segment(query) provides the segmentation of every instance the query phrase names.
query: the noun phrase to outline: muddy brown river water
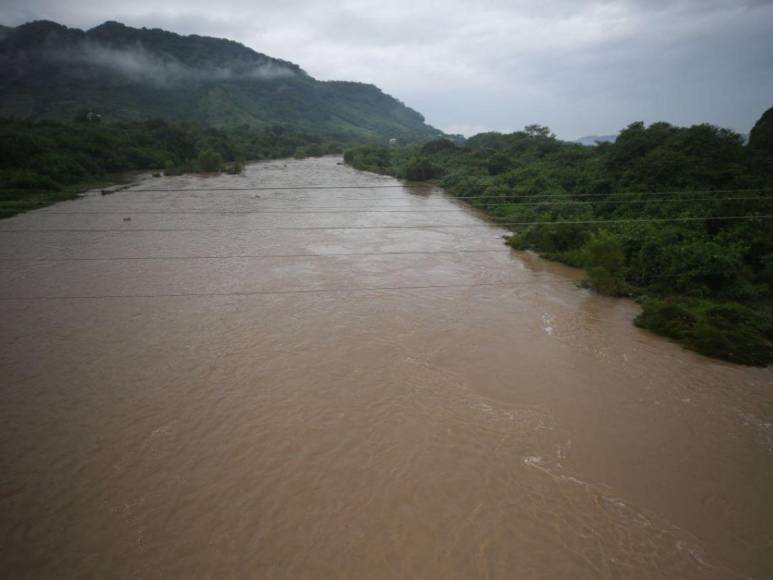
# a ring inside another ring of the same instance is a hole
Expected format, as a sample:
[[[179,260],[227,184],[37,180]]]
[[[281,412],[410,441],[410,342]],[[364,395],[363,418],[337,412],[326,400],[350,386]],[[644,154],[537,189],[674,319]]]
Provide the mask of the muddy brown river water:
[[[0,576],[7,578],[773,578],[773,371],[727,364],[699,356],[631,325],[638,307],[630,301],[601,297],[575,286],[581,273],[505,247],[498,229],[438,190],[400,188],[394,179],[354,171],[332,158],[253,164],[243,176],[160,178],[109,196],[94,194],[0,222]],[[297,187],[324,185],[340,188],[206,191],[200,188]]]

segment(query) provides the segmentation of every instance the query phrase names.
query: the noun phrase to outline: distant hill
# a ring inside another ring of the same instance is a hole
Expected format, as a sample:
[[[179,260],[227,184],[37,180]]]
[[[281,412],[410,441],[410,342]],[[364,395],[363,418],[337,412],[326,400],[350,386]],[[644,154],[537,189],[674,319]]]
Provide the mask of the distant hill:
[[[773,106],[766,111],[756,123],[749,134],[748,141],[751,148],[755,150],[768,153],[773,155]]]
[[[615,142],[617,138],[617,134],[613,134],[615,135],[589,136],[581,137],[573,142],[576,143],[588,146],[594,146],[598,142]]]
[[[218,127],[247,125],[261,127],[277,124],[342,140],[380,140],[395,138],[408,142],[437,137],[441,132],[426,124],[422,115],[372,85],[352,82],[315,80],[296,64],[262,54],[233,41],[195,35],[183,36],[158,29],[134,28],[115,22],[108,22],[87,31],[70,28],[48,21],[36,21],[14,28],[0,27],[0,116],[45,119],[72,119],[79,111],[90,110],[109,120],[140,120],[154,118],[191,120]]]

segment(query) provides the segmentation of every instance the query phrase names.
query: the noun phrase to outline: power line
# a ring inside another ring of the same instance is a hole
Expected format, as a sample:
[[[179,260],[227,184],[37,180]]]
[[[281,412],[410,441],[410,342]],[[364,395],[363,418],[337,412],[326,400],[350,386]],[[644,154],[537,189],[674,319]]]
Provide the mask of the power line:
[[[285,191],[359,189],[435,189],[446,193],[439,185],[427,184],[421,184],[399,185],[390,184],[386,185],[365,185],[361,186],[351,185],[292,186],[280,187],[268,187],[264,186],[248,187],[216,188],[155,189],[125,189],[120,192],[133,193],[170,193],[240,191]],[[688,193],[692,194],[703,193],[735,193],[772,192],[773,188],[746,188],[744,189],[715,189],[647,191],[572,194],[566,193],[522,194],[508,194],[492,196],[457,196],[449,195],[458,199],[477,199],[481,197],[494,198],[529,197],[546,197],[550,196],[561,197],[570,195],[574,197],[587,196],[622,195],[670,195]]]
[[[475,283],[477,284],[406,285],[402,286],[387,286],[352,288],[295,289],[265,290],[234,292],[200,292],[141,294],[114,294],[108,295],[52,296],[14,297],[0,297],[0,302],[26,301],[92,300],[138,298],[173,298],[229,296],[263,296],[301,294],[316,294],[349,293],[380,291],[419,290],[428,289],[462,289],[486,287],[497,287],[505,289],[532,284]]]
[[[319,254],[308,253],[304,254],[251,254],[219,256],[215,255],[171,256],[140,256],[118,257],[92,257],[58,258],[24,258],[0,257],[0,262],[57,262],[104,261],[151,261],[174,260],[218,260],[241,259],[274,259],[297,258],[328,258],[362,256],[370,257],[379,256],[410,255],[444,255],[467,254],[498,253],[503,251],[504,246],[496,249],[431,251],[360,252]]]
[[[541,221],[498,222],[469,224],[428,224],[394,225],[336,226],[281,226],[262,228],[249,228],[249,231],[287,231],[310,230],[361,230],[392,229],[463,228],[461,229],[541,225],[617,224],[626,223],[658,223],[704,221],[724,221],[739,220],[750,221],[772,219],[773,215],[717,216],[665,218],[619,219]],[[104,233],[182,232],[223,231],[218,228],[136,228],[118,229],[114,228],[92,229],[77,229],[53,228],[51,229],[20,229],[0,230],[0,233],[87,233],[95,232]]]
[[[371,210],[351,210],[342,207],[340,212],[337,208],[323,208],[337,211],[317,211],[313,209],[300,211],[290,210],[273,211],[276,207],[268,211],[262,210],[178,210],[169,211],[143,210],[137,211],[133,210],[89,211],[60,212],[56,211],[48,211],[44,214],[55,215],[113,215],[118,214],[123,215],[130,214],[142,215],[146,214],[153,215],[216,215],[225,214],[232,215],[269,214],[307,214],[330,213],[465,213],[464,209],[413,210],[383,210],[379,209]]]
[[[477,200],[483,201],[494,198],[521,199],[530,200],[536,198],[549,198],[549,199],[561,197],[566,199],[558,202],[546,201],[533,202],[536,204],[559,203],[585,203],[589,204],[598,203],[643,203],[704,201],[721,201],[745,199],[768,199],[773,198],[773,196],[735,197],[717,198],[716,196],[695,198],[680,198],[635,200],[623,199],[621,200],[609,199],[609,196],[632,195],[674,195],[674,193],[669,194],[658,192],[649,192],[627,193],[621,192],[620,193],[604,194],[542,194],[511,196],[479,196],[459,197],[451,196],[452,199]],[[608,196],[601,200],[581,201],[576,201],[569,198],[578,197],[598,197],[600,196]],[[749,190],[742,193],[764,193],[766,190]],[[682,193],[709,193],[696,191],[694,192],[679,192]],[[526,205],[525,201],[517,205]]]
[[[356,293],[360,292],[435,289],[452,289],[491,288],[511,289],[540,286],[536,280],[527,282],[515,283],[498,282],[465,284],[437,284],[390,286],[331,288],[287,289],[244,291],[216,292],[190,292],[146,294],[119,294],[60,296],[32,296],[28,297],[12,296],[0,297],[0,302],[31,301],[90,300],[137,298],[147,299],[160,298],[251,296],[260,296],[306,294]],[[660,274],[645,277],[650,280],[657,279],[670,279],[683,276],[681,274]],[[468,252],[503,252],[510,248],[503,246],[495,250],[472,250]],[[580,281],[562,277],[562,279],[577,286]],[[76,259],[71,260],[92,260],[96,261],[113,259],[90,258]],[[116,260],[131,259],[136,258],[116,258]],[[276,255],[271,257],[292,257]],[[323,257],[323,255],[311,255],[315,257]],[[189,259],[189,257],[180,257],[180,259]],[[360,254],[343,254],[347,255],[362,255]],[[415,252],[421,254],[426,252]],[[159,259],[169,259],[165,257]]]
[[[613,196],[659,196],[687,194],[705,194],[712,193],[716,194],[737,193],[763,193],[772,192],[773,189],[741,189],[737,190],[701,190],[667,191],[623,192],[597,193],[558,193],[514,194],[489,196],[485,194],[477,196],[455,196],[452,194],[447,194],[453,199],[476,200],[486,201],[488,199],[523,199],[544,198],[574,198],[603,197],[606,199]],[[402,199],[396,197],[393,199]]]
[[[437,284],[415,285],[380,286],[355,288],[349,287],[330,288],[288,289],[217,292],[191,292],[144,294],[140,293],[134,294],[71,295],[37,296],[0,296],[0,302],[31,302],[83,300],[126,299],[185,298],[192,297],[227,297],[250,296],[303,295],[392,291],[435,289],[499,288],[506,290],[528,287],[538,287],[538,283],[534,281],[514,283],[499,282],[464,284]],[[660,275],[649,277],[655,279],[672,278],[678,275]],[[579,281],[566,278],[561,279],[567,282],[571,282],[576,286]]]
[[[273,187],[267,186],[245,187],[207,188],[187,188],[179,190],[175,189],[156,189],[152,188],[140,189],[128,189],[120,191],[137,192],[165,192],[176,193],[192,191],[213,191],[217,192],[222,191],[269,191],[300,190],[326,190],[349,189],[374,189],[397,188],[439,188],[439,186],[430,184],[402,185],[400,184],[387,184],[383,185],[320,185],[298,186],[277,186]]]
[[[465,209],[410,210],[358,209],[354,210],[344,207],[340,208],[323,206],[319,212],[315,207],[307,210],[275,210],[279,208],[270,208],[266,210],[199,210],[195,209],[166,211],[160,210],[145,210],[75,211],[45,211],[46,215],[124,215],[130,213],[136,215],[236,215],[269,214],[311,214],[334,213],[466,213]],[[630,204],[675,203],[706,201],[764,201],[773,200],[773,196],[757,196],[757,197],[701,198],[695,198],[655,200],[651,199],[639,200],[605,200],[583,201],[566,200],[561,201],[521,202],[513,205],[519,206],[571,205]]]
[[[764,193],[773,191],[773,189],[760,188],[759,189],[712,190],[653,191],[596,193],[583,193],[579,194],[557,193],[517,194],[458,196],[443,191],[450,199],[487,201],[495,199],[514,200],[520,199],[531,200],[538,198],[581,198],[602,197],[606,200],[618,196],[659,196],[687,194],[697,194],[754,193]],[[412,198],[404,195],[397,197],[390,197],[380,196],[376,198],[359,196],[355,197],[329,196],[325,199],[340,199],[346,201],[371,201],[375,199],[380,200],[407,200]],[[296,202],[307,201],[306,199],[296,198],[289,199],[282,198],[270,200]],[[189,191],[212,191],[210,190],[168,190],[173,193],[185,193]],[[335,206],[319,206],[326,209],[335,209]],[[127,190],[131,191],[162,191],[160,190]],[[689,201],[683,199],[680,201]]]

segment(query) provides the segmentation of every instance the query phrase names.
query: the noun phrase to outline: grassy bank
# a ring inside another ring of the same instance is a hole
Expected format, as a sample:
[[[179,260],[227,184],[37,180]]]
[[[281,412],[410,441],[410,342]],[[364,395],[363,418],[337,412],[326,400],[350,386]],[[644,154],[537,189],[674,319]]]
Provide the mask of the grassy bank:
[[[80,192],[110,183],[111,176],[122,172],[144,170],[172,175],[199,171],[214,172],[224,170],[238,171],[245,160],[259,160],[296,157],[318,156],[341,152],[341,147],[318,136],[291,131],[279,126],[266,129],[237,128],[225,130],[206,128],[190,123],[175,123],[158,120],[132,123],[104,123],[87,118],[67,123],[48,121],[0,120],[0,218],[74,198]]]
[[[97,182],[92,184],[75,185],[60,189],[50,190],[0,189],[0,219],[47,206],[59,202],[77,198],[79,194],[94,187],[99,187],[107,183]]]
[[[682,128],[659,122],[648,127],[636,122],[622,131],[616,142],[590,147],[559,141],[545,127],[533,126],[511,134],[486,133],[475,136],[461,146],[444,139],[406,148],[360,147],[345,151],[345,161],[354,167],[411,180],[436,180],[451,194],[461,198],[513,231],[509,244],[519,250],[531,249],[548,258],[586,269],[588,286],[603,294],[633,297],[644,309],[635,324],[671,338],[686,347],[709,356],[747,365],[769,365],[773,360],[773,222],[756,216],[773,215],[773,153],[753,137],[747,145],[737,133],[708,125]]]

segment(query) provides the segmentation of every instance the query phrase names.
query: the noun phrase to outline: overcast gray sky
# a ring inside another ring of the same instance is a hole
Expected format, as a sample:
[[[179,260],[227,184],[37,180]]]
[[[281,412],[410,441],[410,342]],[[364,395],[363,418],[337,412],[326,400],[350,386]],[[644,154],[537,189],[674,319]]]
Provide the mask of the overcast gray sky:
[[[162,0],[0,0],[0,24],[13,25],[36,19],[48,19],[79,28],[88,28],[111,19],[135,26],[159,27],[183,34],[197,34],[231,38],[268,55],[293,61],[317,78],[361,81],[375,84],[425,115],[429,123],[446,131],[470,134],[484,130],[512,131],[532,122],[548,125],[562,138],[614,133],[632,121],[665,121],[686,125],[706,121],[746,133],[765,110],[773,105],[773,0],[548,0],[474,1],[370,0],[321,1],[307,0]]]

